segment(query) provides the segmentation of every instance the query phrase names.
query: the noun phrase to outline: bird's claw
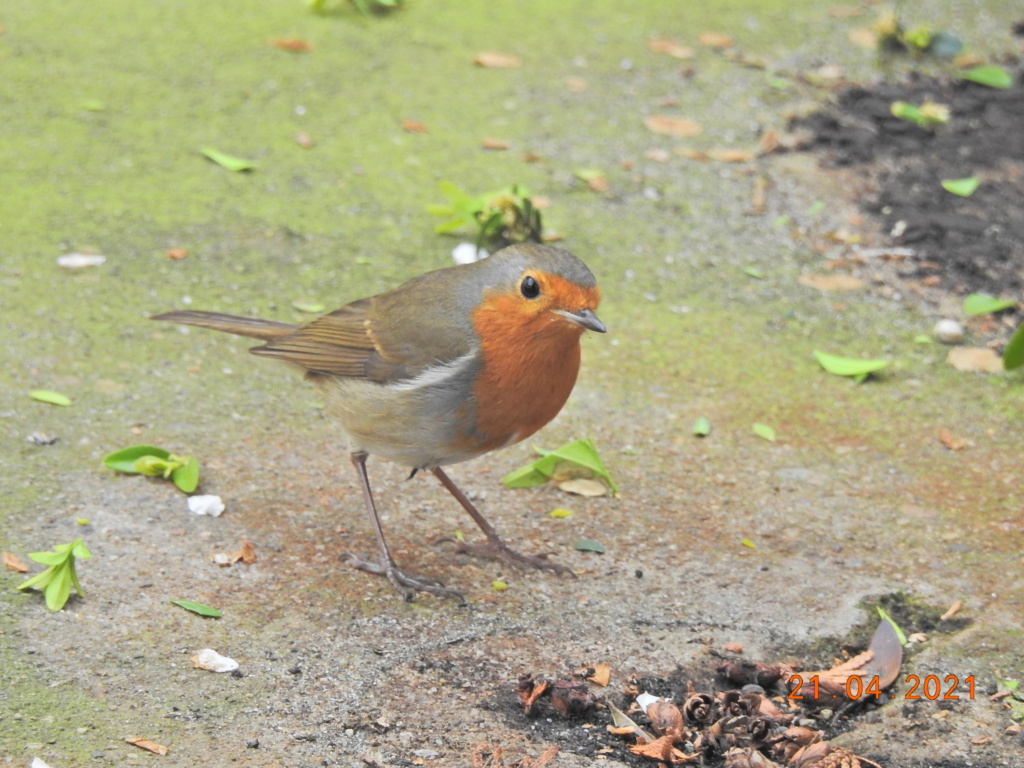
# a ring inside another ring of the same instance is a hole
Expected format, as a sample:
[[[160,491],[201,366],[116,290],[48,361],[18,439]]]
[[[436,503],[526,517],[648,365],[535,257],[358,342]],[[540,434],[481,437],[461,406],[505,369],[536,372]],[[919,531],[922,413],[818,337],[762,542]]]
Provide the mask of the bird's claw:
[[[517,567],[531,567],[556,573],[563,573],[576,578],[576,574],[568,567],[548,560],[547,558],[554,553],[548,552],[531,555],[524,554],[513,549],[500,539],[489,539],[485,544],[472,544],[453,537],[443,537],[434,541],[434,545],[442,543],[454,543],[457,552],[493,560],[499,560],[507,562]]]
[[[359,557],[352,553],[346,553],[343,557],[355,568],[374,574],[383,576],[402,593],[406,601],[413,601],[416,591],[425,592],[443,597],[451,597],[457,599],[461,602],[465,602],[464,596],[456,590],[446,588],[440,580],[424,577],[418,577],[407,575],[399,569],[393,563],[388,565]]]

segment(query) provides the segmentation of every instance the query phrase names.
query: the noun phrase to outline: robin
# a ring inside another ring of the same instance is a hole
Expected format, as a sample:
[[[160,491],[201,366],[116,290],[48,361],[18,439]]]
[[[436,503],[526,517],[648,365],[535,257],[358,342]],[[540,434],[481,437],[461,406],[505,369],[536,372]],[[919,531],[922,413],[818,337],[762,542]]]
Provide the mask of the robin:
[[[348,556],[357,568],[384,576],[409,598],[413,589],[462,599],[459,593],[434,580],[409,575],[399,570],[384,536],[365,466],[369,454],[434,474],[483,531],[487,542],[477,545],[455,542],[460,551],[572,575],[570,568],[547,561],[547,554],[527,555],[510,548],[442,468],[527,439],[559,413],[575,384],[580,364],[580,338],[585,330],[607,331],[594,312],[601,296],[593,275],[584,263],[567,251],[544,245],[517,243],[475,263],[428,272],[388,292],[353,302],[302,327],[276,321],[197,311],[178,311],[157,315],[152,319],[191,325],[259,339],[266,343],[249,351],[295,365],[323,392],[327,413],[338,421],[350,440],[352,462],[358,474],[368,515],[380,550],[379,563]]]

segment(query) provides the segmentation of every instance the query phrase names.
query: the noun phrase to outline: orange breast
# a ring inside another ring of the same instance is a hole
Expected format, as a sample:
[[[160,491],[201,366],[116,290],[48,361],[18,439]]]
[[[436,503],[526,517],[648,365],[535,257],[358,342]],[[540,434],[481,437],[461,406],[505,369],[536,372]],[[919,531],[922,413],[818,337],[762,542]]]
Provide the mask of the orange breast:
[[[483,365],[473,390],[476,420],[473,431],[462,436],[460,441],[468,449],[483,452],[495,449],[527,438],[553,419],[561,409],[570,395],[579,371],[581,328],[550,312],[525,316],[516,310],[516,297],[496,296],[482,303],[472,315],[473,325],[481,341]]]

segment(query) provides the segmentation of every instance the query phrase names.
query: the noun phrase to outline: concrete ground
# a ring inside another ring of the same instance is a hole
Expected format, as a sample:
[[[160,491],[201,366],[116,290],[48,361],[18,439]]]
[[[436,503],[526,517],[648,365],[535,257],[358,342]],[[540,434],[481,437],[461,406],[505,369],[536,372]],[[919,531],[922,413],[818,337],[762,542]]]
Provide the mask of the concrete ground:
[[[1004,703],[987,699],[1005,679],[1022,679],[1022,376],[956,372],[939,345],[914,342],[959,305],[954,296],[926,301],[871,262],[854,268],[865,289],[825,294],[797,281],[850,251],[820,235],[842,225],[884,244],[870,219],[859,218],[848,185],[801,156],[733,164],[691,161],[675,149],[754,148],[764,129],[784,129],[787,115],[827,101],[829,88],[802,84],[796,76],[835,64],[850,81],[901,73],[849,39],[876,16],[876,6],[827,2],[611,3],[431,3],[413,0],[392,16],[364,18],[340,2],[317,16],[300,2],[146,3],[97,0],[86,9],[10,0],[0,10],[0,161],[5,185],[0,200],[0,423],[8,450],[0,452],[0,546],[20,557],[83,536],[94,557],[78,567],[86,594],[55,615],[7,569],[0,578],[0,764],[226,766],[472,765],[474,752],[516,759],[561,745],[555,766],[637,765],[597,712],[588,723],[524,719],[513,690],[521,672],[551,678],[597,662],[611,665],[613,692],[634,678],[711,679],[715,648],[738,641],[747,658],[825,663],[866,636],[879,598],[908,606],[905,629],[928,631],[907,657],[891,701],[846,723],[836,741],[888,767],[1023,765],[1024,751]],[[429,543],[469,524],[433,479],[372,460],[370,470],[399,560],[466,593],[467,605],[427,596],[404,603],[384,581],[343,565],[340,554],[374,548],[343,440],[318,411],[315,393],[284,367],[246,355],[246,340],[150,324],[148,315],[184,306],[302,321],[293,301],[339,306],[448,263],[454,240],[433,233],[442,179],[475,193],[517,183],[550,200],[545,223],[599,275],[608,335],[585,338],[582,377],[564,413],[527,443],[452,468],[452,476],[523,551],[550,550],[580,578],[518,572],[453,554]],[[509,491],[499,479],[532,458],[531,446],[552,447],[590,436],[622,490],[618,498],[574,498],[552,487]],[[201,491],[224,497],[223,517],[196,517],[171,483],[110,473],[100,462],[110,450],[145,442],[201,459]],[[985,57],[1015,52],[1013,3],[930,1],[902,10],[909,20],[952,29]],[[907,700],[906,675],[977,678],[976,698],[949,702]],[[859,385],[823,372],[812,350],[893,360],[885,374]],[[785,84],[697,42],[706,30],[727,34]],[[652,134],[643,118],[658,114],[691,118],[704,130],[692,139]],[[189,657],[207,647],[238,660],[239,676],[194,670]],[[200,156],[203,145],[257,162],[255,171],[233,174]],[[476,68],[473,56],[488,49],[520,55],[519,69]],[[209,557],[253,542],[257,563],[220,568]],[[101,267],[62,270],[55,259],[70,252],[103,253]],[[168,602],[193,599],[221,608],[222,619],[203,619]],[[60,390],[74,401],[64,408],[30,400],[29,389]],[[662,36],[694,48],[687,60],[649,49]],[[763,214],[748,216],[757,175],[769,180]],[[609,191],[591,191],[577,172],[603,170]],[[170,749],[158,758],[124,741],[143,736]],[[296,53],[267,43],[292,37],[314,48]],[[572,548],[584,536],[604,544],[604,555]],[[754,422],[775,427],[775,443],[753,435]],[[934,619],[958,599],[964,606],[953,622]],[[966,444],[952,451],[938,439],[942,428]],[[691,435],[697,417],[711,420],[708,438]],[[504,152],[480,148],[487,137],[509,142]]]

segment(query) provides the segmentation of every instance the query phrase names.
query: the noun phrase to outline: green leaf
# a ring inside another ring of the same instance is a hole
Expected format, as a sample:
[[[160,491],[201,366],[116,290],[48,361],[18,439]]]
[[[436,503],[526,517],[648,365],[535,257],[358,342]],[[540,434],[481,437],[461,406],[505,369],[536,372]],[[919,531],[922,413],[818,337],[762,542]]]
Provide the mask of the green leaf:
[[[709,435],[711,428],[710,421],[704,417],[700,417],[695,420],[692,429],[693,434],[697,436],[702,437]]]
[[[133,463],[134,471],[140,474],[151,477],[165,477],[176,468],[169,459],[165,459],[155,456],[142,456]]]
[[[555,474],[560,464],[567,463],[580,468],[593,475],[604,479],[616,494],[619,489],[603,464],[592,441],[585,439],[572,442],[552,451],[542,451],[542,457],[533,463],[520,468],[505,476],[502,481],[505,486],[512,488],[531,487],[544,484]]]
[[[756,267],[750,266],[744,269],[745,274],[756,279],[764,279],[765,275],[763,271]]]
[[[564,508],[556,508],[549,513],[552,518],[561,519],[568,518],[573,514],[572,511]]]
[[[34,588],[43,590],[48,608],[52,611],[57,611],[64,607],[70,595],[72,585],[78,593],[84,597],[84,592],[79,582],[75,568],[75,558],[88,559],[92,556],[81,537],[70,544],[57,544],[52,552],[29,553],[29,557],[35,561],[50,566],[42,572],[18,585],[19,590]]]
[[[814,354],[822,368],[833,375],[854,377],[861,381],[871,373],[883,369],[889,365],[889,361],[881,359],[859,359],[842,357],[815,350]]]
[[[223,615],[222,612],[215,608],[201,603],[189,600],[171,600],[170,602],[187,610],[206,617],[219,618]]]
[[[508,584],[501,580],[495,579],[497,580],[492,581],[491,588],[496,591],[503,591],[508,589]]]
[[[963,308],[964,313],[970,316],[975,316],[993,313],[1016,306],[1016,302],[1012,300],[1004,300],[995,298],[985,294],[971,294],[964,299]]]
[[[968,70],[960,75],[962,79],[990,87],[1001,89],[1007,89],[1011,87],[1013,83],[1012,75],[1003,67],[994,65],[981,65]]]
[[[966,197],[971,197],[980,185],[980,180],[976,177],[969,177],[967,178],[941,180],[941,185],[946,191],[959,196]]]
[[[877,612],[881,619],[890,623],[896,634],[898,640],[901,645],[906,645],[908,641],[906,635],[896,622],[892,618],[882,606],[876,606]]]
[[[33,390],[28,393],[31,398],[38,401],[54,405],[67,407],[72,404],[71,399],[60,393],[48,390]]]
[[[1016,330],[1004,349],[1003,356],[1004,370],[1013,370],[1024,365],[1024,322]]]
[[[758,436],[766,440],[773,442],[776,440],[776,432],[772,427],[762,423],[754,423],[752,426],[753,432]]]
[[[930,335],[924,334],[919,334],[914,337],[913,341],[917,344],[930,344],[934,343],[934,339]]]
[[[198,462],[194,457],[189,456],[187,457],[182,457],[185,463],[171,473],[171,478],[175,485],[182,491],[186,493],[191,493],[197,488],[199,481],[200,466]]]
[[[146,456],[154,456],[165,460],[169,458],[169,452],[159,447],[144,445],[137,445],[128,447],[111,453],[104,457],[103,462],[105,466],[118,472],[138,474],[139,470],[135,466],[135,462],[139,459]]]
[[[600,543],[594,540],[585,538],[581,538],[574,543],[574,548],[579,551],[588,551],[603,554],[606,550]]]
[[[741,540],[741,544],[746,547],[753,549],[758,548],[755,542],[749,538],[743,537]]]
[[[208,147],[200,147],[199,152],[215,163],[230,171],[239,172],[251,170],[255,168],[256,164],[250,161],[223,153],[215,149]]]
[[[326,309],[326,305],[318,302],[307,302],[297,300],[292,302],[292,307],[301,312],[312,314],[318,314],[324,312]]]

